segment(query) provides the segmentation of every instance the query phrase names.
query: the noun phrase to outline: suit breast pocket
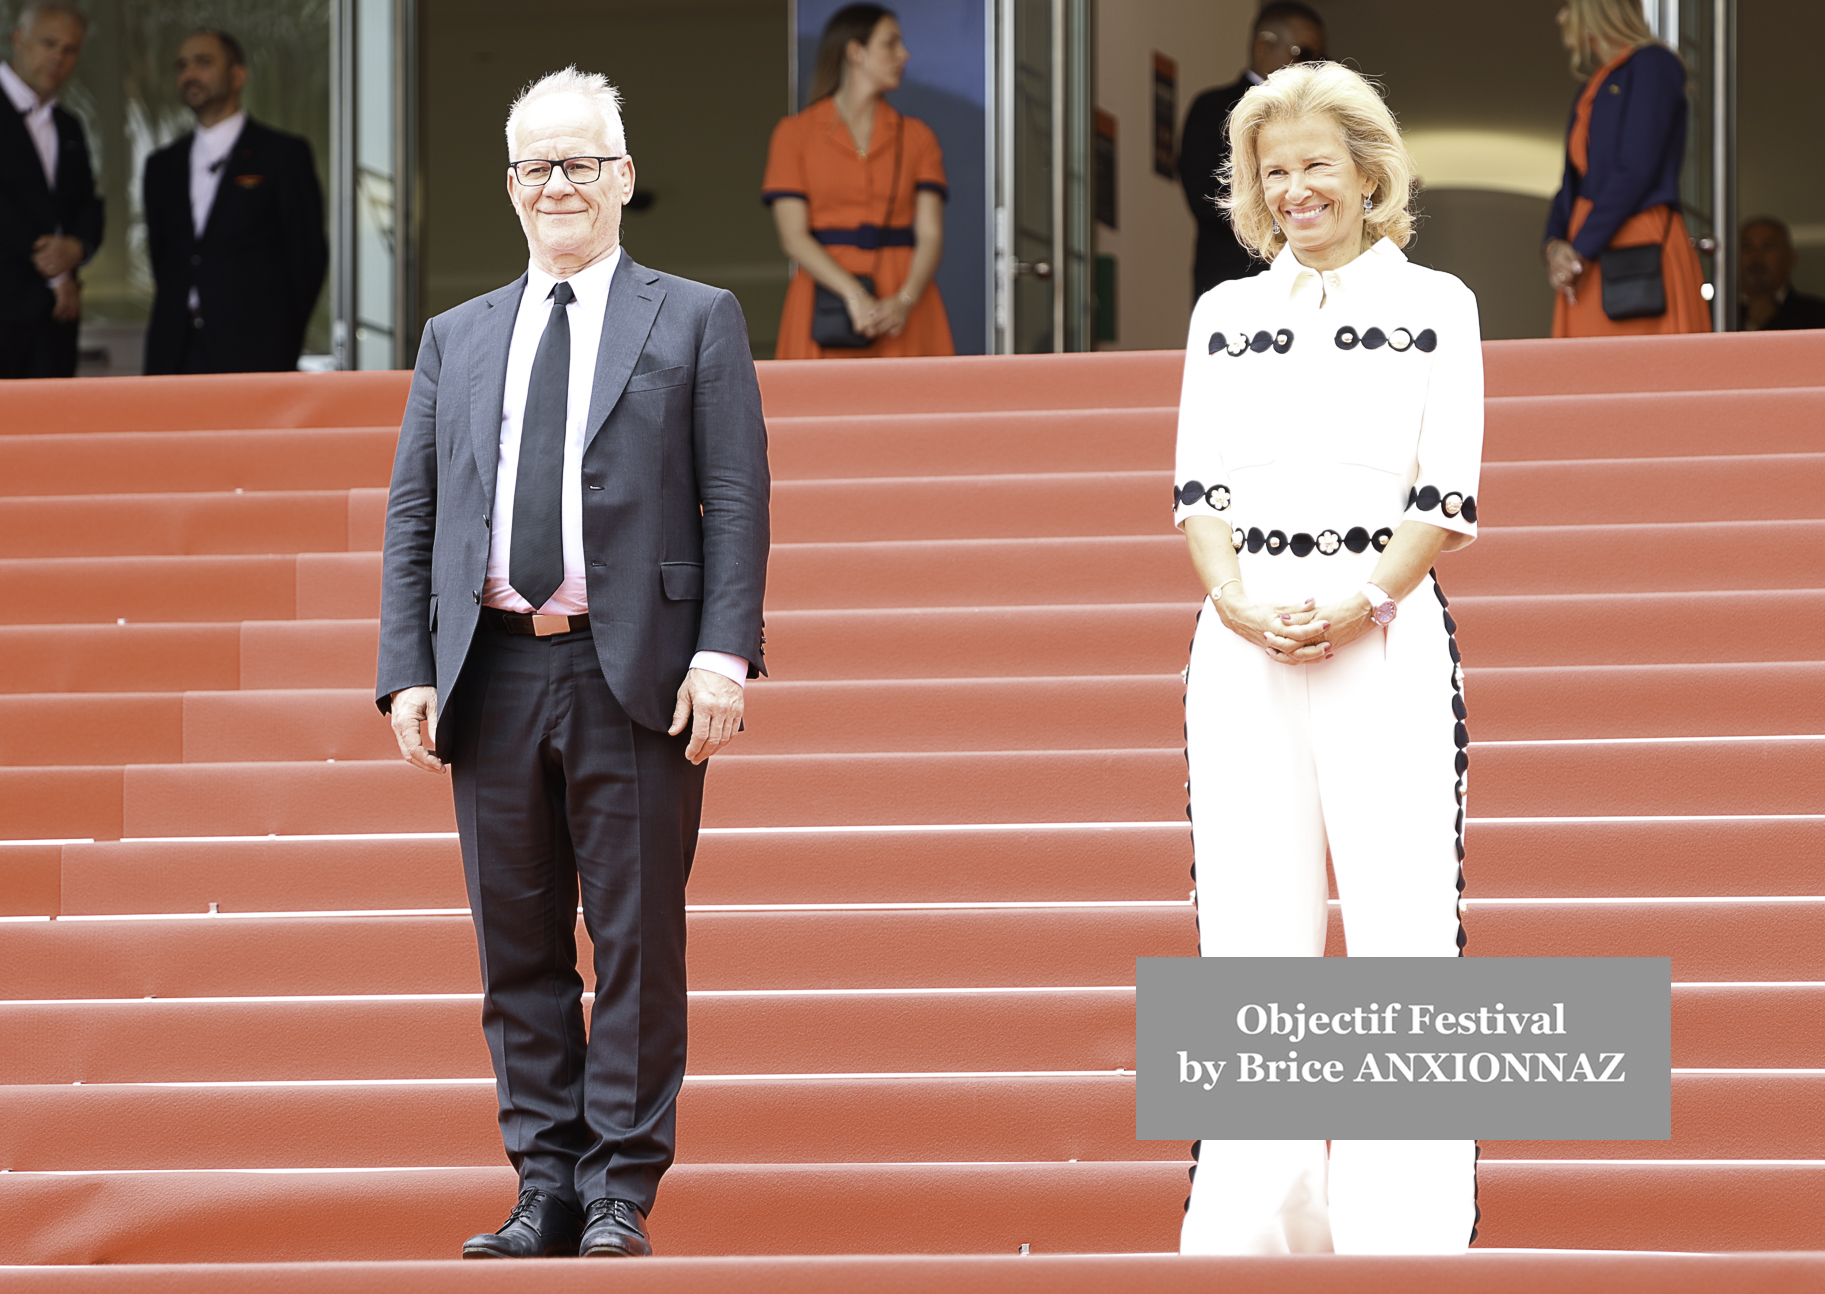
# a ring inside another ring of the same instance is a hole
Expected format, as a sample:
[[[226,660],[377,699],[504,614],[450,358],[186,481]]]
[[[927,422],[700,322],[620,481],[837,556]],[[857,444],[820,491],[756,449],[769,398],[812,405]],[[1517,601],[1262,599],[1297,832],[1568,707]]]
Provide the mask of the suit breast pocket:
[[[661,563],[660,569],[663,591],[666,598],[673,601],[702,600],[704,581],[702,563]]]
[[[689,382],[691,377],[691,369],[687,364],[637,373],[632,376],[623,390],[627,393],[681,386]]]

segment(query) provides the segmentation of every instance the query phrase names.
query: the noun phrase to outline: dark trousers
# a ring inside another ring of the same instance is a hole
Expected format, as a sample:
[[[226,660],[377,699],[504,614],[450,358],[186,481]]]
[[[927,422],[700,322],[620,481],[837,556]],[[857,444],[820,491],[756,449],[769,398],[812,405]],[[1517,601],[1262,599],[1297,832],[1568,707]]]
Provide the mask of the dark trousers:
[[[544,638],[511,635],[481,627],[450,705],[449,755],[459,833],[484,985],[483,1026],[494,1066],[504,1144],[523,1185],[546,1189],[579,1209],[602,1197],[628,1200],[647,1212],[675,1151],[675,1106],[686,1064],[685,888],[700,823],[704,768],[684,759],[689,733],[674,738],[632,722],[609,690],[587,632]],[[594,955],[596,994],[586,1041],[575,932],[579,896]]]
[[[58,322],[47,318],[37,322],[0,324],[0,379],[74,377],[77,368],[79,322]]]

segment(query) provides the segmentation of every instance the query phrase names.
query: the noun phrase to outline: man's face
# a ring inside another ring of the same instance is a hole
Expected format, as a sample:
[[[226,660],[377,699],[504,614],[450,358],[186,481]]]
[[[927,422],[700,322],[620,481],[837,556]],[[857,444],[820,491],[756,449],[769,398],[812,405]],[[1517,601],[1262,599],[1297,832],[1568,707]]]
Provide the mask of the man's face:
[[[211,35],[199,33],[188,37],[180,47],[175,64],[179,97],[192,111],[200,115],[225,105],[240,91],[246,80],[246,69],[230,62],[227,52],[218,39]]]
[[[1303,19],[1295,17],[1266,27],[1257,33],[1252,56],[1252,71],[1264,77],[1281,68],[1298,62],[1321,61],[1327,58],[1326,36],[1323,29]]]
[[[14,69],[42,101],[56,96],[74,72],[84,41],[82,25],[66,14],[50,12],[38,15],[29,28],[21,27],[15,29],[12,36]]]
[[[521,185],[509,169],[506,186],[526,235],[532,258],[543,263],[562,262],[580,267],[597,262],[617,245],[622,205],[632,196],[635,176],[631,158],[604,163],[597,181],[575,185],[556,167],[546,185]],[[536,102],[527,109],[518,125],[517,151],[511,161],[611,155],[603,138],[600,116],[590,104],[576,96],[558,95]]]
[[[1795,254],[1779,226],[1757,222],[1744,227],[1741,235],[1739,261],[1740,286],[1743,294],[1749,296],[1768,296],[1776,294],[1787,286],[1795,263]]]

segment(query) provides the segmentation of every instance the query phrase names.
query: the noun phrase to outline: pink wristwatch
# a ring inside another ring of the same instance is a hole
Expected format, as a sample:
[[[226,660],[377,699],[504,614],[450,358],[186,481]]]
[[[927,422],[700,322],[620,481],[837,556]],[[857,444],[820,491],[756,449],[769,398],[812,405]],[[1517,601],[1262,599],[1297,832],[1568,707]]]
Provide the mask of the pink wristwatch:
[[[1397,604],[1385,591],[1371,582],[1365,582],[1359,590],[1368,601],[1371,619],[1378,625],[1385,629],[1397,616]]]

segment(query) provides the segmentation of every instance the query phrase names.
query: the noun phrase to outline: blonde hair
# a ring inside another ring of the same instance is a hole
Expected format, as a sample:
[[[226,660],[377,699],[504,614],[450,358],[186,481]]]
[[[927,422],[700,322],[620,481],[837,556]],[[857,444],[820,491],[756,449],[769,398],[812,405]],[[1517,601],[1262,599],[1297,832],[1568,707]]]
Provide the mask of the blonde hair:
[[[581,72],[573,65],[560,71],[548,74],[527,87],[513,104],[506,122],[505,130],[509,159],[517,157],[517,129],[522,112],[530,105],[549,97],[571,96],[583,99],[591,105],[601,118],[603,143],[610,154],[625,155],[628,151],[620,112],[621,98],[619,91],[601,74]]]
[[[1606,60],[1598,55],[1597,48],[1599,44],[1618,52],[1658,42],[1646,20],[1641,0],[1566,0],[1565,34],[1571,47],[1571,66],[1574,74],[1584,75]]]
[[[1412,239],[1413,165],[1394,117],[1375,85],[1359,74],[1336,63],[1301,63],[1282,68],[1246,93],[1231,114],[1228,125],[1231,153],[1220,174],[1225,193],[1218,203],[1227,213],[1238,240],[1269,262],[1286,245],[1265,200],[1257,147],[1259,132],[1269,124],[1312,116],[1328,118],[1339,128],[1354,164],[1374,182],[1371,207],[1364,216],[1365,246],[1385,237],[1404,248]]]

